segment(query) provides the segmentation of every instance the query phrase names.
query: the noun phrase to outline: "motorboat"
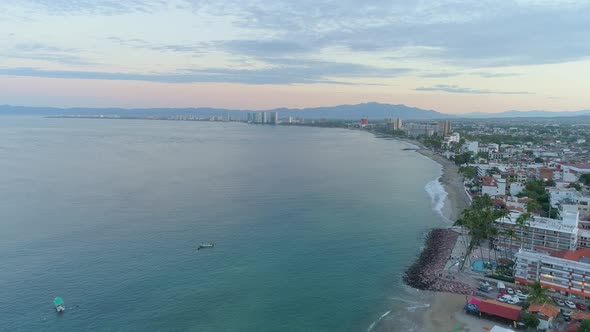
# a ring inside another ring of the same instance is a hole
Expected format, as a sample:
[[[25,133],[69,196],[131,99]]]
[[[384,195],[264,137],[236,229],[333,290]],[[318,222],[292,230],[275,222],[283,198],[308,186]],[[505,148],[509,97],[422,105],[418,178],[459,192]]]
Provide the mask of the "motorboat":
[[[54,305],[57,312],[60,313],[65,311],[65,305],[63,299],[60,297],[56,297],[54,300]]]
[[[197,250],[205,249],[209,248],[213,248],[214,247],[214,243],[206,242],[202,242],[204,243],[199,244],[197,248]]]

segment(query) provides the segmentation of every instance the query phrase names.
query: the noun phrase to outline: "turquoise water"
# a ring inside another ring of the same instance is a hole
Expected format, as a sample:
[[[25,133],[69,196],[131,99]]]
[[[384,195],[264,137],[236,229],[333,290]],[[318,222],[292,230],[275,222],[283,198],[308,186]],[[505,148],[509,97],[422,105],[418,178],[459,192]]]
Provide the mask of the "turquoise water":
[[[496,268],[496,263],[481,259],[474,260],[471,266],[473,271],[482,273],[488,270],[490,269],[486,269],[486,265],[487,265],[491,264],[493,268]]]
[[[22,118],[0,117],[0,290],[0,321],[5,331],[365,331],[380,318],[395,325],[374,324],[372,330],[412,331],[428,296],[401,285],[401,274],[418,254],[425,231],[441,222],[424,187],[436,177],[441,167],[412,151],[403,151],[404,143],[376,138],[366,132],[332,129],[257,126],[229,123]],[[52,302],[57,295],[63,298],[68,308],[64,315],[56,316]],[[193,247],[202,240],[216,242],[216,248],[197,252]]]

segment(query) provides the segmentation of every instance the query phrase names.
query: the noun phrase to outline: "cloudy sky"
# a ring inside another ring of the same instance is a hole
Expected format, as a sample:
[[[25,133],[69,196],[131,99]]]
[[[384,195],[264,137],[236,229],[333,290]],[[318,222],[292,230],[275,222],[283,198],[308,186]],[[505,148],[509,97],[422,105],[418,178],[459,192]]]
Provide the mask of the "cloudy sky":
[[[194,107],[205,106],[250,109],[338,105],[372,101],[410,105],[449,113],[494,112],[516,109],[573,110],[590,109],[590,1],[528,0],[504,1],[368,0],[363,1],[279,0],[2,0],[0,7],[0,104],[41,106],[134,107]]]

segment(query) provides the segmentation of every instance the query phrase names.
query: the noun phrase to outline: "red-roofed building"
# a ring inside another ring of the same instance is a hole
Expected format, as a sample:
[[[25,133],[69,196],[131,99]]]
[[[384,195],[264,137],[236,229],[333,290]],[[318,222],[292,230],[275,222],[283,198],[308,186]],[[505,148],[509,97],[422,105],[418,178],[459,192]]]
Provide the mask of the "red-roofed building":
[[[493,316],[499,317],[513,321],[515,321],[519,319],[521,313],[521,309],[519,306],[503,303],[493,300],[484,299],[480,301],[478,308],[480,312]]]
[[[545,330],[549,329],[553,327],[553,320],[557,317],[561,310],[555,306],[546,303],[544,304],[534,304],[529,307],[528,312],[536,314],[540,322],[536,329]]]

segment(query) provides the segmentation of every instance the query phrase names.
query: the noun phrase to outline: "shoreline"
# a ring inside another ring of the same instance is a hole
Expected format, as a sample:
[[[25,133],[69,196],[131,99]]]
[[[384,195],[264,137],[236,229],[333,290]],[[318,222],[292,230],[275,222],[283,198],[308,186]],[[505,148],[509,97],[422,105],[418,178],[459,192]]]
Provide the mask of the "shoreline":
[[[406,273],[406,277],[414,267],[414,274],[433,274],[435,269],[439,269],[447,263],[450,248],[454,248],[460,236],[440,235],[440,232],[453,232],[449,229],[460,216],[462,211],[469,206],[471,202],[464,188],[463,177],[459,172],[459,167],[441,155],[424,147],[420,142],[414,140],[400,139],[402,141],[417,147],[416,152],[441,165],[442,174],[437,179],[447,193],[441,213],[448,222],[447,226],[435,227],[429,232],[423,251]],[[436,277],[421,286],[427,287],[416,287],[410,283],[406,283],[415,288],[425,290],[433,295],[428,307],[423,311],[422,320],[419,324],[423,332],[459,331],[470,330],[475,327],[467,320],[461,319],[463,306],[465,305],[469,291],[469,285],[461,282],[449,281]],[[438,241],[432,241],[432,234],[439,232]],[[419,281],[423,281],[425,276],[420,276]],[[425,265],[423,261],[430,261],[431,263]]]

